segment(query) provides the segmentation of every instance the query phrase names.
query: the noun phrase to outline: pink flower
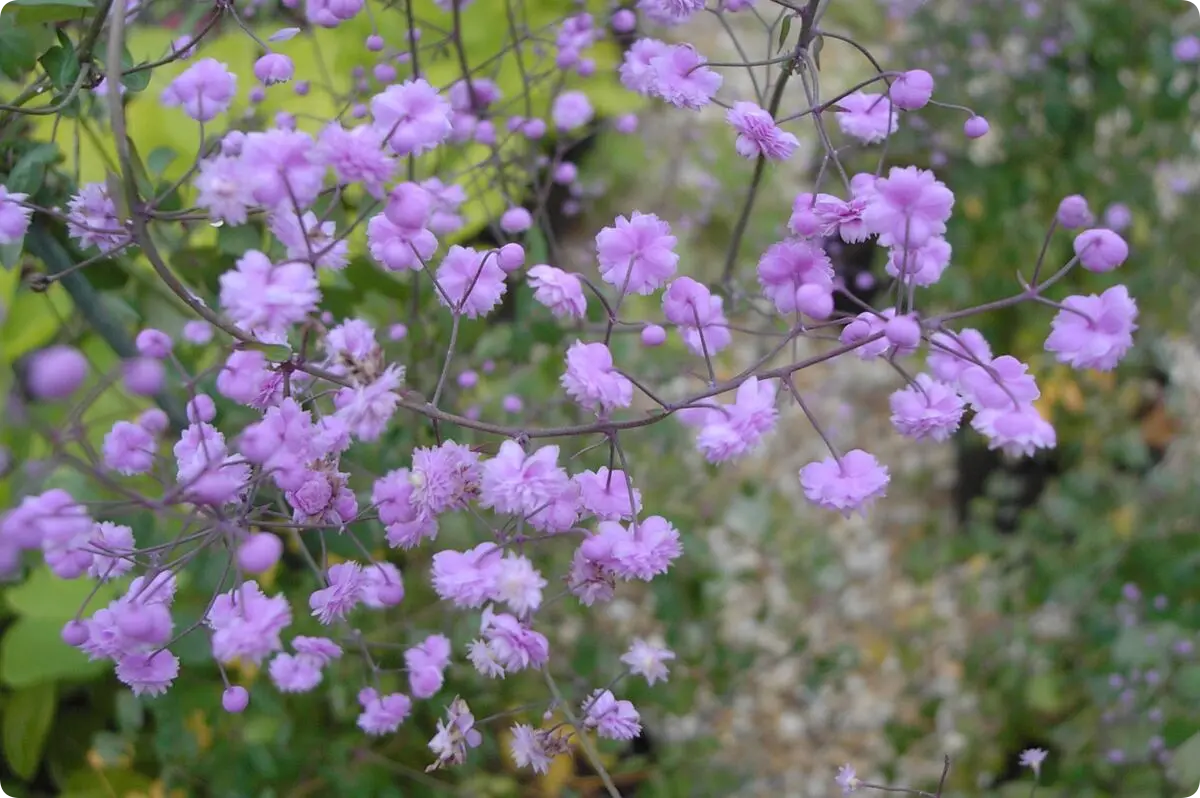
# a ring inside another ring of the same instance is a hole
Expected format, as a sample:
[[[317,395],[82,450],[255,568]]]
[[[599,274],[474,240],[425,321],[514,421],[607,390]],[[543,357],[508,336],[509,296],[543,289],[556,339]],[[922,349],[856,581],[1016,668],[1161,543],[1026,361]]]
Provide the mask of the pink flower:
[[[231,503],[239,499],[249,480],[249,467],[239,456],[228,454],[224,437],[216,428],[206,423],[191,424],[183,432],[180,439],[173,448],[177,466],[176,482],[183,488],[183,495],[194,503],[215,506]]]
[[[355,17],[365,5],[364,0],[306,0],[306,18],[312,24],[328,28],[337,27],[341,22],[349,20]]]
[[[255,204],[252,185],[246,178],[246,170],[242,165],[240,158],[226,155],[201,160],[194,184],[198,193],[196,201],[198,206],[207,210],[210,219],[236,225],[244,224],[248,217],[248,209]]]
[[[141,652],[127,654],[119,659],[116,668],[116,675],[119,681],[130,687],[135,696],[147,695],[156,696],[164,694],[178,675],[179,669],[179,659],[167,649],[149,653]]]
[[[568,488],[569,476],[557,463],[559,448],[555,446],[545,446],[528,455],[516,441],[505,440],[496,456],[483,464],[480,485],[480,505],[500,513],[530,517],[543,510]]]
[[[290,212],[311,207],[323,187],[327,167],[318,157],[314,141],[307,133],[276,128],[261,132],[246,133],[240,157],[242,179],[251,187],[254,200],[265,207]]]
[[[84,248],[94,246],[102,252],[109,252],[127,243],[130,236],[121,220],[117,218],[115,204],[108,194],[106,186],[101,183],[90,183],[81,187],[78,193],[68,203],[67,225],[68,235]]]
[[[507,289],[504,272],[500,267],[494,254],[481,253],[476,250],[453,245],[436,271],[436,279],[441,290],[436,291],[440,303],[472,319],[490,313],[500,302]]]
[[[799,145],[798,139],[793,135],[782,130],[776,123],[770,113],[752,102],[737,102],[726,114],[726,121],[738,134],[734,148],[740,156],[749,159],[760,157],[775,160],[785,160],[791,156]]]
[[[412,701],[402,693],[392,693],[381,697],[372,688],[366,688],[359,693],[358,700],[363,709],[357,720],[357,725],[369,735],[378,736],[396,731],[411,712]]]
[[[307,469],[303,483],[295,489],[285,492],[285,498],[293,510],[293,522],[299,524],[317,523],[337,527],[353,521],[358,513],[357,501],[353,492],[345,486],[348,475],[337,472],[335,467]]]
[[[362,565],[351,561],[333,565],[328,569],[326,578],[328,586],[312,593],[309,600],[312,615],[318,619],[320,623],[327,625],[342,619],[361,602],[363,583]]]
[[[463,188],[456,184],[445,185],[435,177],[420,182],[420,186],[425,189],[431,199],[432,204],[429,228],[434,234],[441,235],[451,233],[461,228],[464,222],[458,211],[462,203],[466,201],[466,194]]]
[[[302,693],[310,691],[319,685],[322,679],[322,671],[317,662],[310,658],[282,653],[278,653],[269,663],[268,672],[272,682],[282,693]]]
[[[917,110],[927,105],[932,96],[935,83],[929,72],[919,69],[904,72],[892,82],[889,95],[896,107],[908,111]]]
[[[883,95],[858,91],[839,100],[837,105],[840,109],[835,115],[839,126],[843,133],[856,139],[865,144],[881,142],[898,129],[898,112],[894,111],[891,102]]]
[[[579,91],[567,91],[562,93],[555,99],[551,109],[551,117],[559,131],[570,131],[588,124],[594,116],[594,111],[586,95]]]
[[[609,690],[601,689],[595,691],[591,697],[583,702],[581,709],[583,714],[582,723],[585,729],[594,729],[601,738],[617,740],[630,740],[636,738],[641,732],[640,716],[633,704],[626,700],[617,700]]]
[[[527,558],[509,552],[501,562],[497,582],[497,599],[506,603],[518,616],[524,616],[539,607],[542,601],[542,592],[548,583]]]
[[[336,223],[332,221],[321,222],[312,211],[307,211],[299,219],[294,211],[283,211],[272,214],[269,225],[271,232],[285,245],[287,258],[309,263],[315,268],[326,268],[337,272],[346,267],[349,260],[349,242],[343,237],[340,241],[336,235]]]
[[[675,272],[679,256],[673,251],[678,239],[671,234],[669,225],[653,214],[644,214],[634,210],[629,218],[618,216],[613,226],[602,229],[596,236],[596,246],[603,280],[627,293],[650,294],[665,283]]]
[[[528,269],[528,281],[534,289],[534,299],[548,308],[557,318],[585,318],[587,305],[581,282],[578,277],[552,266],[541,264]]]
[[[1101,273],[1115,269],[1127,259],[1129,251],[1127,244],[1121,236],[1112,230],[1100,228],[1087,230],[1079,234],[1074,241],[1074,250],[1081,264],[1090,271]]]
[[[544,775],[548,772],[552,761],[555,757],[570,750],[564,736],[545,730],[536,730],[526,724],[516,724],[510,730],[510,751],[518,767],[530,767],[535,773]]]
[[[704,9],[704,0],[638,0],[637,7],[648,19],[657,24],[668,26],[680,24],[686,21],[696,13]]]
[[[256,582],[251,580],[215,598],[205,618],[205,622],[212,630],[212,654],[219,662],[228,664],[234,660],[242,660],[256,665],[261,663],[269,654],[281,650],[280,632],[291,623],[291,610],[283,594],[270,598],[264,595]]]
[[[568,350],[566,357],[566,370],[560,381],[567,392],[580,406],[597,413],[606,415],[614,409],[628,407],[632,404],[633,386],[629,379],[616,370],[610,350],[603,342],[585,344],[577,340]]]
[[[339,184],[361,183],[366,191],[377,199],[383,196],[387,182],[391,180],[396,168],[396,160],[383,148],[384,134],[377,128],[366,124],[346,131],[339,123],[335,122],[325,127],[320,134],[313,155],[316,160],[332,168]]]
[[[875,457],[862,450],[856,449],[843,455],[840,460],[832,456],[807,465],[800,470],[800,481],[807,498],[819,506],[840,512],[847,517],[855,511],[863,511],[876,499],[885,495],[890,478],[887,468],[879,464]]]
[[[316,277],[309,265],[296,261],[274,265],[261,251],[249,250],[237,263],[235,269],[226,272],[220,276],[220,300],[227,314],[243,329],[255,335],[266,336],[284,336],[290,327],[306,319],[309,313],[314,312],[321,297]]]
[[[495,613],[489,605],[484,610],[481,623],[481,639],[473,642],[470,647],[469,658],[481,674],[494,677],[518,672],[531,667],[540,668],[549,659],[548,640],[539,633],[534,631],[512,615]]]
[[[646,679],[648,685],[652,686],[658,681],[667,681],[669,674],[666,663],[675,659],[675,654],[668,649],[654,645],[642,639],[638,638],[633,641],[629,649],[619,660],[629,666],[630,673],[642,676]]]
[[[968,327],[955,334],[943,333],[934,333],[930,339],[931,345],[927,360],[928,367],[937,379],[948,384],[955,385],[965,370],[978,362],[989,363],[993,359],[990,347],[979,331]]]
[[[400,402],[399,389],[403,384],[405,370],[402,366],[390,365],[378,377],[368,383],[340,389],[334,396],[335,416],[355,437],[368,442],[376,440],[382,435]]]
[[[1137,328],[1138,308],[1125,286],[1117,285],[1098,295],[1068,297],[1062,302],[1063,308],[1052,321],[1052,330],[1045,343],[1045,350],[1056,354],[1058,361],[1076,368],[1088,368],[1106,371],[1113,369],[1133,344],[1132,334]]]
[[[580,549],[586,559],[626,580],[637,578],[647,582],[655,576],[666,572],[671,562],[682,553],[678,531],[665,519],[660,516],[652,516],[640,522],[634,522],[628,528],[619,523],[604,521],[598,525],[597,534],[585,540]]]
[[[820,232],[826,236],[838,235],[845,243],[860,243],[870,238],[870,232],[862,218],[871,198],[866,191],[858,191],[848,202],[830,195],[818,194],[811,210],[820,224]]]
[[[652,64],[653,59],[670,53],[670,45],[657,39],[643,38],[636,41],[625,54],[623,62],[619,69],[619,73],[622,84],[629,90],[644,94],[654,93],[658,80],[657,74]]]
[[[1005,407],[980,409],[972,421],[972,427],[989,439],[989,449],[999,449],[1011,456],[1032,456],[1039,448],[1054,448],[1056,444],[1056,434],[1053,426],[1043,419],[1032,403],[1011,404]]]
[[[760,259],[757,268],[758,281],[766,297],[774,303],[778,311],[783,314],[797,312],[796,292],[801,286],[810,284],[832,289],[833,281],[833,268],[828,256],[820,245],[801,239],[786,239],[770,246]]]
[[[585,471],[575,475],[572,480],[579,486],[581,511],[592,515],[599,520],[615,520],[630,519],[641,511],[641,495],[638,489],[631,486],[625,473],[619,469],[611,471],[606,467],[602,467],[596,471]]]
[[[475,722],[466,702],[457,696],[447,708],[447,722],[439,720],[437,724],[438,731],[427,745],[437,756],[436,761],[426,769],[434,770],[447,765],[461,764],[465,761],[468,748],[478,747],[482,741],[481,733],[473,727]]]
[[[413,548],[424,539],[435,539],[439,530],[436,519],[420,510],[413,501],[413,486],[408,469],[401,469],[391,472],[376,481],[371,498],[378,509],[380,520],[385,526],[387,541],[392,547]]]
[[[976,410],[990,408],[1003,409],[1032,402],[1040,397],[1040,393],[1033,376],[1027,373],[1029,367],[1012,356],[1005,355],[996,358],[984,365],[971,365],[960,374],[959,383],[964,395]]]
[[[105,437],[103,445],[103,454],[105,466],[126,476],[148,472],[152,468],[156,454],[156,445],[152,434],[140,425],[125,421],[117,421]]]
[[[419,155],[436,147],[448,138],[452,130],[450,104],[425,79],[415,79],[389,87],[372,98],[370,105],[375,127],[385,135],[394,152],[399,155]]]
[[[413,462],[410,480],[413,486],[412,502],[421,512],[434,516],[446,511],[466,508],[469,501],[479,495],[481,475],[479,455],[466,446],[447,440],[441,446],[432,448],[419,448],[413,451]]]
[[[423,228],[407,228],[396,225],[382,213],[373,217],[368,221],[367,232],[368,245],[372,257],[387,269],[393,271],[421,271],[424,263],[431,259],[438,247],[437,239],[430,230]]]
[[[774,428],[778,415],[775,405],[778,383],[774,381],[759,381],[757,377],[751,377],[742,383],[737,390],[734,403],[710,411],[697,437],[697,446],[709,462],[718,463],[738,458],[750,452],[759,445],[765,435]]]
[[[197,61],[172,81],[161,96],[161,103],[167,107],[182,106],[188,116],[199,122],[209,122],[228,109],[236,93],[236,76],[229,71],[227,65],[209,58]]]
[[[463,608],[479,607],[490,601],[495,600],[502,552],[494,543],[484,543],[466,552],[446,550],[437,553],[432,557],[433,586],[439,597]]]
[[[28,228],[32,214],[32,209],[19,204],[28,198],[27,194],[8,191],[5,186],[0,185],[0,245],[7,245],[22,240]]]
[[[132,556],[135,548],[133,532],[130,527],[106,522],[99,522],[94,525],[89,546],[97,552],[92,555],[92,562],[88,569],[88,575],[95,579],[106,580],[115,579],[126,574],[133,569],[134,563]]]
[[[885,269],[888,274],[901,280],[906,284],[911,283],[920,286],[928,286],[937,282],[949,264],[952,252],[951,246],[943,237],[931,237],[918,247],[908,248],[897,246],[891,248]]]
[[[294,66],[292,60],[287,56],[280,53],[269,53],[259,58],[255,63],[253,70],[256,78],[265,85],[272,85],[285,82],[291,79],[294,73]]]
[[[404,654],[405,664],[409,674],[410,688],[413,696],[419,699],[429,698],[441,689],[444,679],[443,672],[449,666],[451,657],[451,644],[448,638],[439,634],[428,636],[421,644],[406,650]]]
[[[954,194],[929,171],[911,167],[893,167],[886,178],[876,180],[874,198],[864,213],[864,220],[870,230],[879,235],[879,243],[886,246],[897,245],[911,247],[919,247],[935,236],[944,236],[954,202]]]
[[[945,441],[959,428],[965,408],[964,403],[951,386],[934,380],[926,374],[919,374],[915,379],[915,384],[892,394],[890,398],[892,424],[901,434],[918,439],[930,438],[936,441]]]
[[[405,592],[400,571],[396,566],[385,562],[373,562],[363,568],[361,602],[366,606],[373,609],[383,609],[398,605],[404,598]]]
[[[722,75],[703,65],[708,61],[690,44],[679,44],[668,47],[665,51],[651,58],[649,63],[653,76],[650,91],[676,107],[697,110],[709,104],[723,83]]]

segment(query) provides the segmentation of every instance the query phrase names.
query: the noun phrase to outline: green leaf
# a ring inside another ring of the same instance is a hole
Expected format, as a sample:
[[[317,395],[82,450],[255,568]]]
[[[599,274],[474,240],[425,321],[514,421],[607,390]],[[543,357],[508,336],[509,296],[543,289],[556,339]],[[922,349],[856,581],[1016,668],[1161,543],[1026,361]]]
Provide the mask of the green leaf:
[[[1200,733],[1197,733],[1176,748],[1171,755],[1179,782],[1186,785],[1200,782]]]
[[[37,23],[52,23],[68,20],[82,19],[93,4],[88,0],[11,0],[6,5],[14,22],[22,26]]]
[[[46,566],[42,565],[35,569],[24,583],[6,590],[5,597],[7,605],[19,615],[57,627],[74,617],[92,592],[94,585],[87,580],[63,580],[54,575]],[[121,594],[120,582],[111,582],[100,586],[89,605],[104,605]]]
[[[65,91],[73,85],[80,73],[80,64],[74,48],[70,41],[60,35],[60,44],[45,52],[38,60],[42,65],[55,88],[60,91]]]
[[[271,344],[259,342],[242,343],[241,348],[251,350],[263,352],[271,362],[285,362],[291,358],[292,354],[290,347],[284,344]]]
[[[19,291],[9,310],[8,315],[0,332],[0,338],[5,344],[2,350],[2,360],[11,363],[23,355],[48,343],[57,332],[63,319],[70,315],[72,307],[71,300],[60,284],[54,284],[43,294],[26,291]]]
[[[793,16],[787,16],[783,20],[778,41],[778,45],[777,52],[782,52],[791,29]]]
[[[14,13],[0,14],[0,71],[13,81],[20,80],[23,74],[33,69],[37,64],[39,49],[36,37],[30,36],[28,30],[17,26]]]
[[[121,79],[121,83],[132,93],[137,93],[145,90],[149,84],[152,76],[152,70],[147,68],[131,72],[123,72]]]
[[[167,147],[157,147],[149,153],[146,159],[146,166],[152,175],[161,176],[162,174],[173,161],[177,159],[178,154],[173,148]]]
[[[7,270],[12,270],[18,265],[23,248],[23,237],[22,240],[9,243],[0,247],[0,266]]]
[[[50,143],[43,143],[32,148],[22,155],[5,180],[6,187],[11,192],[33,195],[40,189],[45,175],[46,167],[58,159],[58,148],[56,144]]]
[[[131,166],[138,192],[142,198],[152,198],[154,194],[154,185],[150,178],[147,168],[132,138],[127,136],[127,140],[130,156]]]
[[[10,626],[0,640],[0,682],[17,689],[62,679],[82,680],[94,677],[105,672],[109,665],[102,661],[90,661],[87,656],[64,643],[60,637],[61,626],[31,617],[22,617]]]
[[[22,779],[31,780],[38,771],[46,741],[55,715],[57,692],[55,684],[51,682],[18,691],[8,700],[5,709],[2,732],[5,758],[15,774]]]

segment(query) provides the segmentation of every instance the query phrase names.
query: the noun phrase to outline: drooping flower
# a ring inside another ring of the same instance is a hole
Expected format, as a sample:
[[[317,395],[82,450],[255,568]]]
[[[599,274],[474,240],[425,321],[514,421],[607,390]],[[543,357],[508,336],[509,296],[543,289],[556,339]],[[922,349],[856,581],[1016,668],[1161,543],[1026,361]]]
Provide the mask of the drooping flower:
[[[534,299],[549,309],[556,318],[584,318],[586,314],[587,304],[580,279],[574,275],[552,266],[543,264],[534,266],[528,270],[528,282],[534,290]]]
[[[472,249],[454,245],[450,249],[435,273],[439,289],[436,293],[441,304],[472,319],[490,313],[500,302],[507,290],[504,271],[500,267],[494,254],[482,253]]]
[[[450,103],[438,93],[426,80],[419,78],[396,85],[392,85],[372,98],[370,105],[375,126],[383,133],[395,153],[399,155],[419,155],[434,148],[446,140],[452,132]]]
[[[632,674],[643,676],[646,680],[648,685],[652,686],[659,681],[667,681],[669,675],[667,663],[675,659],[675,654],[668,649],[652,644],[638,637],[632,643],[630,647],[620,660],[628,666]]]
[[[797,311],[796,292],[801,286],[811,284],[832,289],[833,281],[833,269],[830,259],[822,247],[805,239],[793,238],[778,242],[769,247],[759,260],[757,270],[758,280],[765,296],[773,302],[780,313],[789,314]]]
[[[899,114],[887,97],[882,95],[858,91],[838,100],[837,105],[840,110],[835,115],[841,131],[865,144],[870,144],[882,141],[897,130]]]
[[[613,409],[629,407],[632,403],[633,387],[632,382],[615,368],[609,348],[603,342],[583,343],[577,340],[568,350],[566,356],[566,370],[560,381],[568,394],[582,407],[600,414],[609,414]]]
[[[1135,300],[1130,297],[1125,285],[1117,285],[1099,295],[1071,296],[1062,302],[1063,307],[1051,322],[1052,330],[1045,343],[1045,349],[1056,354],[1058,361],[1076,368],[1088,368],[1106,371],[1113,369],[1133,344],[1132,334],[1137,328],[1136,321],[1138,310]]]
[[[910,167],[892,167],[887,177],[879,178],[875,183],[874,196],[864,213],[863,219],[870,231],[879,235],[879,243],[886,246],[920,247],[933,237],[944,235],[954,202],[954,195],[931,171]]]
[[[936,441],[945,441],[958,429],[965,411],[964,402],[953,388],[924,374],[919,374],[911,385],[892,394],[890,398],[892,424],[901,434],[918,439],[929,438]]]
[[[598,689],[583,704],[580,710],[583,714],[582,723],[585,728],[595,730],[601,738],[616,740],[632,740],[641,733],[640,716],[633,704],[626,700],[619,700],[607,689]]]
[[[800,482],[808,499],[819,506],[840,512],[847,517],[856,511],[863,511],[876,499],[885,495],[890,478],[887,468],[879,464],[875,457],[860,449],[854,449],[838,458],[831,456],[823,460],[811,463],[800,469]]]
[[[161,96],[161,103],[166,107],[182,107],[187,115],[199,122],[209,122],[228,109],[236,93],[236,75],[230,72],[226,65],[214,59],[208,58],[196,62],[172,81]]]
[[[481,733],[474,728],[474,717],[465,701],[457,696],[447,708],[447,718],[445,722],[439,720],[437,724],[437,732],[428,745],[437,757],[434,763],[427,767],[425,771],[430,772],[448,765],[462,764],[465,760],[468,749],[478,747],[482,741]]]
[[[738,134],[735,145],[737,153],[744,158],[753,159],[761,156],[773,160],[785,160],[791,156],[799,145],[798,139],[792,134],[782,130],[777,124],[769,112],[754,103],[748,102],[736,102],[726,115],[726,121]]]
[[[669,225],[653,214],[645,214],[635,211],[628,217],[618,215],[612,227],[605,227],[596,235],[596,247],[603,280],[625,292],[646,295],[661,287],[675,272],[679,257],[673,250],[678,240],[671,233]]]
[[[286,334],[291,326],[302,321],[316,309],[321,296],[316,277],[311,266],[296,260],[274,265],[264,253],[250,249],[236,264],[236,268],[220,275],[220,298],[222,306],[238,326],[252,334],[266,336],[281,336]]]

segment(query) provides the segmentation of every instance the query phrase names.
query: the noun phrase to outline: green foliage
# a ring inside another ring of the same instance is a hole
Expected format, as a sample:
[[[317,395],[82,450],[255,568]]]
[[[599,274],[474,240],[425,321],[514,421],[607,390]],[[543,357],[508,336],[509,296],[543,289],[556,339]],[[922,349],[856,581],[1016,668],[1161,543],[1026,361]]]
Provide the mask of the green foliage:
[[[55,715],[57,692],[53,681],[19,690],[11,695],[4,706],[3,725],[0,730],[5,758],[14,773],[23,779],[30,779],[38,769],[50,729]]]

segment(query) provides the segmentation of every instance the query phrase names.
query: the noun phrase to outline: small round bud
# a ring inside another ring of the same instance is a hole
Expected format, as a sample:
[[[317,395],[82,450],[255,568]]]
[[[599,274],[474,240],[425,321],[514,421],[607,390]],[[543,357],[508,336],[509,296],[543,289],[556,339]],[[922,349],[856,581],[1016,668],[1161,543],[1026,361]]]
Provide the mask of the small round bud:
[[[506,123],[507,129],[510,132],[515,132],[521,129],[525,122],[523,117],[514,115],[509,117]]]
[[[150,358],[134,358],[124,362],[122,368],[123,384],[130,393],[141,396],[152,396],[162,390],[166,379],[166,371],[161,361]]]
[[[651,324],[644,327],[641,332],[641,340],[643,345],[649,347],[656,347],[665,343],[667,336],[666,330],[661,325]]]
[[[89,638],[89,633],[87,627],[83,622],[77,620],[73,620],[66,623],[61,630],[61,638],[68,646],[77,647],[83,645]]]
[[[478,405],[470,405],[464,412],[465,417],[471,420],[478,420],[482,414],[482,408]]]
[[[580,57],[578,50],[571,48],[564,48],[557,53],[555,61],[556,66],[562,70],[566,70],[578,63]]]
[[[637,17],[634,11],[625,8],[617,11],[612,15],[611,22],[612,31],[621,34],[632,32],[636,27],[637,21]]]
[[[170,424],[168,415],[161,408],[149,408],[141,413],[138,417],[137,424],[153,435],[157,435],[161,434],[167,430]]]
[[[389,339],[392,341],[400,341],[406,337],[408,331],[406,325],[400,323],[390,325],[388,332]]]
[[[893,82],[890,92],[891,101],[897,107],[904,110],[917,110],[927,105],[931,98],[934,88],[934,80],[931,74],[925,70],[917,69],[905,72]]]
[[[964,134],[971,139],[977,139],[982,137],[988,133],[990,129],[990,125],[984,117],[976,115],[969,118],[964,124]]]
[[[486,374],[490,374],[494,372],[496,367],[495,361],[491,359],[486,359],[481,365],[481,370]]]
[[[575,164],[568,162],[562,162],[555,168],[553,176],[554,182],[565,185],[569,184],[575,181],[578,175],[578,170]]]
[[[594,60],[589,58],[581,58],[576,65],[576,72],[583,77],[589,77],[595,74],[596,68],[596,64]]]
[[[165,332],[155,329],[148,328],[139,332],[135,340],[135,345],[139,353],[145,357],[160,359],[167,358],[172,349],[172,340]]]
[[[377,34],[373,34],[368,36],[365,42],[366,49],[371,52],[381,52],[384,48],[384,41],[382,37]]]
[[[397,78],[397,70],[395,66],[389,63],[379,63],[374,66],[372,71],[375,79],[381,83],[391,83]]]
[[[266,97],[265,90],[262,86],[253,86],[248,95],[249,101],[254,104],[258,104],[264,101]]]
[[[310,90],[310,83],[307,81],[298,81],[294,86],[294,91],[297,96],[306,96]]]
[[[1056,219],[1061,226],[1067,229],[1073,229],[1090,225],[1093,220],[1093,216],[1085,198],[1080,195],[1071,195],[1066,197],[1060,202],[1056,214]]]
[[[385,606],[395,606],[401,603],[405,595],[405,592],[402,584],[398,582],[389,582],[377,587],[376,596],[381,604]]]
[[[189,421],[193,424],[212,421],[216,413],[215,404],[212,398],[205,394],[197,394],[193,399],[189,401],[186,410]]]
[[[506,412],[514,414],[521,412],[523,408],[523,403],[519,396],[511,394],[504,396],[502,403],[502,407]]]
[[[1128,228],[1133,219],[1132,211],[1128,206],[1122,203],[1114,203],[1105,210],[1104,217],[1104,221],[1107,227],[1117,232],[1121,232]]]
[[[515,234],[523,232],[527,230],[532,226],[533,222],[532,216],[529,211],[522,207],[514,207],[505,211],[500,220],[500,226],[503,231],[510,234]]]
[[[26,374],[27,385],[29,392],[34,398],[46,400],[66,399],[82,385],[88,370],[87,360],[77,349],[67,346],[53,346],[34,354],[30,360]]]
[[[245,572],[253,574],[263,573],[271,569],[281,558],[283,551],[283,545],[278,536],[270,533],[256,533],[247,538],[239,547],[237,553],[238,567]]]
[[[478,374],[472,370],[466,370],[459,375],[457,379],[457,383],[461,388],[468,389],[475,387],[478,383]]]
[[[911,315],[901,315],[888,320],[884,328],[884,336],[895,348],[910,350],[916,348],[921,339],[921,328],[919,322]]]
[[[818,284],[808,283],[800,286],[796,291],[795,300],[797,309],[802,313],[814,319],[821,320],[829,318],[833,314],[834,305],[832,291]]]
[[[498,264],[503,271],[510,273],[520,268],[524,265],[526,254],[524,248],[520,244],[514,243],[509,243],[501,247],[496,255]]]
[[[385,217],[396,226],[406,230],[417,230],[426,226],[431,210],[431,199],[429,193],[417,183],[407,182],[398,185],[389,193],[388,200],[384,210]]]
[[[234,714],[241,713],[247,708],[249,701],[249,695],[247,690],[243,687],[239,685],[234,685],[226,688],[223,692],[222,697],[222,706],[225,711]]]
[[[351,110],[351,116],[356,119],[364,119],[368,114],[368,109],[366,105],[359,103],[353,106]]]
[[[614,128],[618,133],[627,135],[636,132],[638,125],[638,118],[636,114],[628,113],[617,117],[614,123]]]
[[[473,134],[475,139],[478,143],[490,146],[496,144],[497,140],[496,132],[494,123],[489,120],[481,120],[475,127]]]
[[[522,132],[529,140],[539,140],[546,134],[547,126],[545,121],[541,119],[530,119],[522,125]]]
[[[1082,232],[1074,239],[1074,250],[1081,264],[1090,271],[1101,273],[1115,269],[1127,259],[1129,251],[1128,246],[1122,237],[1112,230],[1097,228]]]
[[[185,323],[182,332],[182,336],[187,342],[197,345],[202,345],[211,341],[213,336],[213,331],[212,327],[207,321],[195,320]]]

